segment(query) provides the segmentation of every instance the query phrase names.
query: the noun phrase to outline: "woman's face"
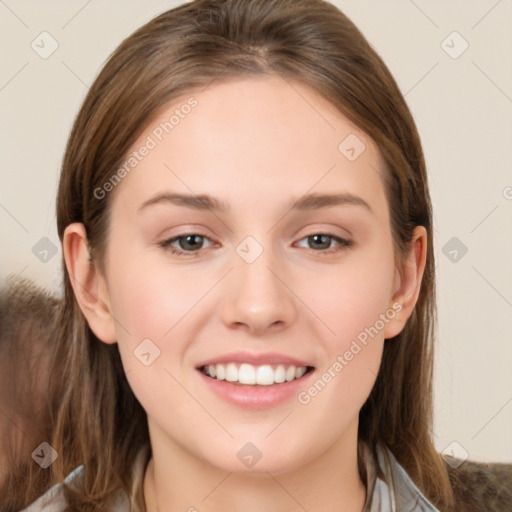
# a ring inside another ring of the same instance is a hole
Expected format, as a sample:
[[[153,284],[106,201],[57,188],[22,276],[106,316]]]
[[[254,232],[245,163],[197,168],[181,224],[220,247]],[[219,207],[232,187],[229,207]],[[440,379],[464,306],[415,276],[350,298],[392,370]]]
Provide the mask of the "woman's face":
[[[374,143],[322,98],[303,85],[268,76],[218,83],[174,103],[159,114],[131,148],[137,152],[119,184],[101,189],[113,195],[105,275],[106,302],[114,320],[116,337],[129,384],[148,415],[152,444],[181,450],[228,471],[288,471],[313,460],[330,449],[351,446],[357,435],[358,413],[373,387],[379,369],[384,340],[397,334],[402,326],[396,294],[401,283],[395,265],[387,201],[381,176],[384,167]]]

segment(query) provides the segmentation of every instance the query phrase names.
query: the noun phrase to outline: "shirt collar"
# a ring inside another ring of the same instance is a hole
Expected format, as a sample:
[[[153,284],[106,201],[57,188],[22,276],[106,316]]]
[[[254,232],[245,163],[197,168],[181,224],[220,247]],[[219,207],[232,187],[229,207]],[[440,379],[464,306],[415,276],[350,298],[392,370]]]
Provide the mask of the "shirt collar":
[[[439,512],[437,508],[424,496],[388,448],[378,445],[376,449],[377,453],[377,460],[375,459],[369,446],[366,442],[360,440],[358,444],[358,451],[362,467],[365,472],[364,476],[367,492],[365,505],[363,512]],[[377,467],[380,467],[383,477],[378,476]]]
[[[376,446],[377,458],[376,460],[368,444],[360,440],[358,444],[358,454],[361,471],[361,475],[366,487],[366,501],[362,512],[440,512],[437,508],[423,495],[387,447]],[[122,512],[130,510],[134,512],[143,512],[145,508],[143,493],[143,483],[145,471],[151,455],[150,446],[145,446],[138,453],[133,469],[133,484],[130,494],[121,493],[113,511]],[[58,484],[22,512],[34,512],[44,509],[44,506],[55,499],[62,502],[62,484]],[[84,466],[79,466],[64,479],[66,483],[82,476]]]

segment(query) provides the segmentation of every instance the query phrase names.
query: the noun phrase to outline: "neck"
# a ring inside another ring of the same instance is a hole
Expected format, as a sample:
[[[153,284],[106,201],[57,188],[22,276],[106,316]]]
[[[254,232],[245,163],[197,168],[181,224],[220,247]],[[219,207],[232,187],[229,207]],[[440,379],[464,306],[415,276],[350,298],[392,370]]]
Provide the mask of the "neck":
[[[148,465],[144,479],[144,493],[147,512],[172,512],[177,511],[200,512],[217,512],[235,510],[247,512],[259,512],[264,509],[279,512],[299,511],[318,512],[359,512],[363,510],[367,492],[359,474],[357,459],[357,425],[354,432],[346,432],[326,451],[308,464],[284,473],[274,474],[268,471],[262,471],[257,474],[244,474],[219,468],[196,456],[175,443],[155,444],[160,434],[153,429],[152,436],[153,456]]]

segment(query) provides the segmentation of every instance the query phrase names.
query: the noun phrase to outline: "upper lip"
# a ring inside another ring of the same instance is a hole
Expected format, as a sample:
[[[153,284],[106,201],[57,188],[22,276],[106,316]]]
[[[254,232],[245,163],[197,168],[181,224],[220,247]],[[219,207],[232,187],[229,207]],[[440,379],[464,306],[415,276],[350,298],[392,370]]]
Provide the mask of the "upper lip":
[[[231,362],[238,363],[247,363],[256,366],[268,364],[279,365],[277,364],[288,365],[293,365],[297,367],[307,367],[312,365],[305,361],[291,356],[274,352],[251,353],[236,351],[238,352],[225,353],[221,355],[207,359],[198,364],[196,368],[200,368],[204,366],[218,364],[226,364]]]

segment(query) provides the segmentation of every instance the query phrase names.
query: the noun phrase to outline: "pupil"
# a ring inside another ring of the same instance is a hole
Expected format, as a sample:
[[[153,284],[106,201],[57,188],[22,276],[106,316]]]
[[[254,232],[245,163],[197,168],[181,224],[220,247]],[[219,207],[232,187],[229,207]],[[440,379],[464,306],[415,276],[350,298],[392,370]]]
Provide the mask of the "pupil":
[[[188,235],[185,239],[185,244],[191,246],[194,248],[198,245],[200,245],[200,241],[199,244],[190,243],[189,240],[199,238],[203,238],[197,235]]]
[[[328,248],[329,246],[329,237],[326,235],[321,234],[319,235],[314,235],[310,238],[312,238],[316,241],[320,241],[321,246],[322,244],[322,238],[328,239],[327,240],[327,242],[324,241],[323,243],[324,247],[326,243],[327,244],[325,248]],[[317,246],[318,248],[318,245]]]

